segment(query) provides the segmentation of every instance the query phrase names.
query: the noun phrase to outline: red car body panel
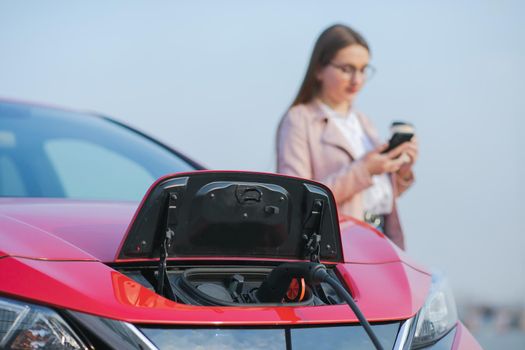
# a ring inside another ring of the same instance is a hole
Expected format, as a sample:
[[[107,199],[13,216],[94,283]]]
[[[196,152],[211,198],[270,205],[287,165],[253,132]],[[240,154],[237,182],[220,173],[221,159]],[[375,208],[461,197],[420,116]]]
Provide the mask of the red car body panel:
[[[388,240],[385,235],[369,225],[352,217],[341,217],[340,219],[342,246],[343,244],[344,261],[351,263],[384,263],[388,262],[401,261],[417,270],[426,273],[430,273],[427,269],[415,261],[402,250]]]
[[[104,262],[115,262],[115,257],[139,203],[131,202],[84,201],[58,199],[26,199],[0,198],[0,215],[7,221],[15,221],[26,229],[36,231],[31,234],[11,236],[1,244],[0,254],[50,260],[89,260],[94,258]],[[380,263],[402,261],[419,270],[430,273],[413,261],[394,245],[387,240],[384,235],[364,223],[349,217],[343,217],[341,221],[341,236],[344,253],[344,261],[350,263]],[[35,244],[45,239],[54,240],[59,239],[71,244],[65,246],[63,242],[57,241],[53,244]],[[78,251],[75,256],[71,251],[76,247]],[[80,249],[91,256],[81,254]],[[21,242],[27,237],[27,242]],[[59,245],[66,250],[60,250]],[[15,243],[18,247],[15,251]]]
[[[452,346],[452,350],[457,350],[461,349],[470,350],[474,350],[483,349],[480,345],[472,335],[462,323],[458,322],[456,329],[456,333],[454,339],[453,345]]]
[[[17,231],[17,235],[10,235],[8,239],[2,239],[1,251],[6,251],[8,255],[22,256],[38,259],[63,260],[75,260],[96,259],[106,262],[112,262],[123,235],[137,206],[136,202],[83,201],[57,199],[0,199],[0,214],[18,222],[20,226],[25,225],[26,229]],[[31,234],[24,234],[25,230],[33,232]],[[9,231],[2,225],[0,230]]]
[[[137,323],[230,325],[309,324],[358,322],[349,306],[342,305],[311,307],[225,307],[193,306],[177,303],[164,298],[100,262],[92,261],[46,261],[23,258],[3,257],[0,261],[0,269],[5,272],[2,288],[4,293],[51,305],[106,317]],[[398,262],[385,264],[340,264],[338,268],[345,280],[350,282],[350,289],[355,288],[357,303],[369,321],[384,321],[410,318],[419,310],[424,300],[424,295],[430,284],[431,277]],[[392,283],[385,289],[385,280]]]
[[[36,259],[57,260],[94,260],[93,257],[65,241],[36,227],[8,216],[0,215],[0,234],[6,237],[9,232],[18,232],[14,239],[6,239],[2,240],[2,255],[7,256],[28,257]]]
[[[77,201],[54,199],[0,199],[0,218],[2,231],[18,232],[17,235],[2,234],[2,248],[4,257],[0,259],[0,270],[6,271],[2,284],[2,292],[38,302],[111,318],[141,323],[257,325],[270,324],[356,322],[356,317],[346,305],[315,307],[211,307],[189,306],[167,300],[116,271],[103,263],[113,261],[138,203],[120,202]],[[422,307],[431,282],[430,274],[402,261],[398,252],[384,236],[361,223],[347,219],[342,228],[342,239],[345,252],[344,258],[346,263],[337,265],[337,270],[355,295],[359,306],[370,321],[381,321],[411,318]]]

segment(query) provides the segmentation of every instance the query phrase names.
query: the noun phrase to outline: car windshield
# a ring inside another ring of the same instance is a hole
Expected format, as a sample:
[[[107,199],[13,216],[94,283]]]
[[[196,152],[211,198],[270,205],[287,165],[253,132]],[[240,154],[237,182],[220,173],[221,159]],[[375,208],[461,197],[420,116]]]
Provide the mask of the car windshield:
[[[0,197],[49,197],[106,200],[140,200],[150,185],[161,176],[170,173],[195,170],[195,167],[172,151],[135,131],[103,117],[56,109],[22,104],[0,102]]]

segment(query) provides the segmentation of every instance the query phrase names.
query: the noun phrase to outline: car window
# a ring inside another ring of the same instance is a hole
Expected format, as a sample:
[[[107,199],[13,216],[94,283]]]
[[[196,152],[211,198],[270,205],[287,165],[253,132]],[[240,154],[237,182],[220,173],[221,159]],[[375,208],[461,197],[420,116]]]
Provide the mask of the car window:
[[[92,199],[111,199],[115,198],[131,200],[139,198],[144,194],[144,190],[156,180],[142,165],[113,151],[93,143],[81,140],[67,139],[58,139],[45,142],[44,149],[48,156],[63,188],[65,197]]]
[[[153,182],[160,177],[166,174],[196,170],[194,166],[173,151],[135,131],[109,119],[92,115],[43,107],[12,103],[0,102],[0,196],[23,197],[57,197],[81,199],[114,200],[140,200]]]
[[[21,180],[21,177],[17,168],[11,159],[4,155],[0,155],[0,196],[26,196],[26,189]]]

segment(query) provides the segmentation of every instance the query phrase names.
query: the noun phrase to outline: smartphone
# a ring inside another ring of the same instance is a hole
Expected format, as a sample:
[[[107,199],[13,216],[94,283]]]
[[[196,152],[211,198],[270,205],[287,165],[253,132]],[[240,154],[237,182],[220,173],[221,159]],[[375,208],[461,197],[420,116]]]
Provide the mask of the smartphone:
[[[413,138],[415,130],[413,125],[409,123],[396,121],[392,123],[390,130],[391,130],[392,135],[389,141],[388,146],[382,153],[386,153],[397,147],[403,143],[409,141]]]

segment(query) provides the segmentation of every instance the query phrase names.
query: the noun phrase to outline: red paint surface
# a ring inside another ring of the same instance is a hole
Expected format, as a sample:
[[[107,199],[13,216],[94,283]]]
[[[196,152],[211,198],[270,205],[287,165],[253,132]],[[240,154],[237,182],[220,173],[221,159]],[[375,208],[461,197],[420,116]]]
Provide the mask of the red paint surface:
[[[78,248],[89,255],[90,260],[94,258],[102,261],[109,262],[113,260],[117,248],[137,206],[138,202],[79,201],[67,199],[7,199],[0,199],[0,219],[2,223],[0,227],[0,251],[4,251],[8,255],[47,259],[76,260],[83,258],[79,256],[78,249],[72,249],[72,245]],[[6,223],[11,226],[6,227]]]
[[[187,306],[167,300],[96,260],[111,261],[115,255],[136,207],[136,203],[120,203],[39,199],[0,200],[0,214],[2,247],[4,258],[0,258],[0,269],[3,273],[1,292],[42,303],[118,319],[143,323],[255,324],[356,322],[355,315],[345,306],[293,307],[238,307],[232,308]],[[430,284],[430,277],[425,271],[414,268],[400,257],[399,252],[383,235],[355,220],[347,219],[342,226],[342,239],[345,261],[352,264],[338,264],[338,270],[354,294],[365,315],[372,321],[403,319],[413,316],[423,304]]]
[[[179,304],[164,298],[100,262],[112,262],[138,204],[126,201],[120,203],[55,199],[0,199],[0,269],[1,273],[0,294],[17,299],[26,299],[35,303],[70,309],[134,323],[188,325],[256,325],[319,324],[358,322],[356,317],[346,305],[306,307],[204,307]],[[341,237],[345,263],[337,266],[338,273],[354,295],[359,306],[370,322],[411,318],[423,305],[430,285],[430,274],[389,241],[385,236],[359,221],[351,218],[341,218]],[[458,324],[453,349],[482,349],[462,324]],[[192,259],[173,259],[186,263]],[[195,260],[211,260],[203,258]]]
[[[367,264],[374,263],[380,263],[402,261],[416,269],[424,272],[429,273],[427,269],[415,261],[402,250],[389,240],[386,236],[369,225],[359,220],[349,217],[340,217],[341,236],[345,263],[346,262]]]
[[[457,328],[452,348],[452,350],[482,350],[481,346],[463,324],[459,321]]]
[[[304,307],[205,307],[180,304],[167,300],[100,262],[79,262],[75,261],[59,262],[6,257],[0,260],[0,270],[3,271],[2,292],[41,303],[136,323],[261,325],[276,324],[337,323],[358,321],[347,305]],[[415,270],[399,261],[394,263],[361,265],[357,264],[339,264],[339,270],[343,277],[349,281],[350,288],[356,293],[357,303],[370,321],[379,321],[405,319],[413,316],[422,305],[430,283],[430,276]]]
[[[363,222],[349,217],[342,217],[340,222],[342,242],[345,262],[368,263],[379,263],[399,261],[399,257],[394,247],[384,235]]]
[[[39,228],[7,216],[0,215],[0,247],[1,255],[6,256],[32,257],[34,258],[54,260],[94,260],[93,257],[70,243],[44,231]]]

